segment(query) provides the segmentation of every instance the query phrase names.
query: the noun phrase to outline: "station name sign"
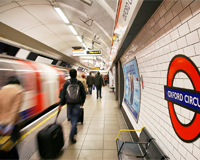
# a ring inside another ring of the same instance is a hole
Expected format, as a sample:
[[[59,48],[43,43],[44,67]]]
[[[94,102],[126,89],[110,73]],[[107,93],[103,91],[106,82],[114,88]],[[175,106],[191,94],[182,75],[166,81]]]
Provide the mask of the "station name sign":
[[[98,56],[102,55],[102,51],[100,50],[73,50],[73,56],[92,56],[90,55],[94,56]]]
[[[171,102],[182,106],[186,108],[195,112],[200,113],[200,92],[192,90],[179,88],[173,87],[171,87],[165,86],[165,98],[166,100]]]

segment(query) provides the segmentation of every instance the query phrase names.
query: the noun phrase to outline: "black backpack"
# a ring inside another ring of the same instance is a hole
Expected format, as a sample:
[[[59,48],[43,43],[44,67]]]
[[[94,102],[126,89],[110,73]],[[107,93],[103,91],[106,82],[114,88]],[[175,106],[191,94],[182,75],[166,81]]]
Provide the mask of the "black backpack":
[[[80,101],[80,89],[79,82],[81,82],[77,80],[75,84],[74,82],[73,85],[69,79],[68,81],[69,85],[67,87],[66,92],[66,96],[65,96],[67,104],[68,103],[79,103]]]

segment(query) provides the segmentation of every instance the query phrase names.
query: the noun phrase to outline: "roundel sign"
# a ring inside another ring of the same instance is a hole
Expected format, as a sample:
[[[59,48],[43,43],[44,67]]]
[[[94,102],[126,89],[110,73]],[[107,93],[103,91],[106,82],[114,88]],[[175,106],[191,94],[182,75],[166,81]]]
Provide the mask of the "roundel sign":
[[[186,142],[192,142],[196,140],[196,139],[200,137],[200,74],[198,69],[194,63],[187,57],[183,55],[177,55],[172,59],[168,69],[167,81],[167,85],[165,87],[164,85],[165,98],[168,102],[168,104],[169,112],[172,124],[176,133],[179,137],[181,139]],[[174,104],[178,105],[194,112],[194,115],[192,119],[188,124],[184,124],[180,122],[177,116],[174,108]],[[180,72],[184,73],[187,75],[191,82],[193,86],[193,90],[175,87],[173,87],[174,80],[177,73],[181,73]]]

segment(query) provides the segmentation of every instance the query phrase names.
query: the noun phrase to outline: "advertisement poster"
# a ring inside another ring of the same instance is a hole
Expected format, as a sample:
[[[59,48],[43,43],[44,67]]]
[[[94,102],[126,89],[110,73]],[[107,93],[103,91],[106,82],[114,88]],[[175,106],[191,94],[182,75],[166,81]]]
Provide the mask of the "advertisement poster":
[[[140,87],[139,76],[137,64],[135,59],[131,61],[124,65],[123,66],[124,75],[125,81],[125,89],[124,102],[128,107],[133,115],[136,121],[138,120],[140,104]]]

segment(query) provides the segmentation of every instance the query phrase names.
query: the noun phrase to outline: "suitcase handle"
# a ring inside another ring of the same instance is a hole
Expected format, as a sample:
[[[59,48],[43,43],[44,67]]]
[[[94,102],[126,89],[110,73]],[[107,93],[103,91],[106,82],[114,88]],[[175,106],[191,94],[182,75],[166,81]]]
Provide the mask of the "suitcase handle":
[[[58,116],[61,110],[59,108],[58,110],[54,124],[56,124]]]

